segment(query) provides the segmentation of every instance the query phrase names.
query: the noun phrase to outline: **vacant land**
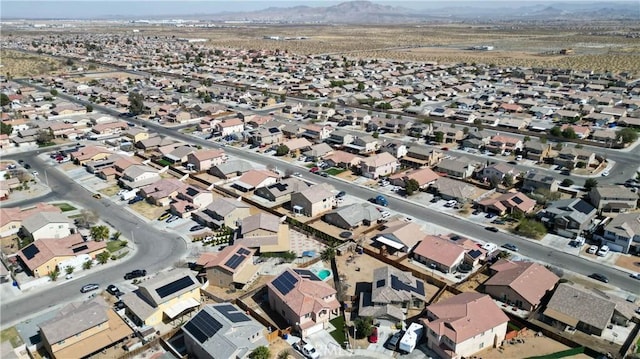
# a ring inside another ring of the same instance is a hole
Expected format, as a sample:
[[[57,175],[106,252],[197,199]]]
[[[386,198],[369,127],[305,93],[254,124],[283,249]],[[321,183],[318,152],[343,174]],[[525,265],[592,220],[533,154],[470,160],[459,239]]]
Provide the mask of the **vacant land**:
[[[0,50],[0,57],[1,61],[0,74],[9,77],[26,77],[47,74],[51,74],[61,69],[62,65],[62,62],[48,57],[25,53],[17,51],[7,50]]]

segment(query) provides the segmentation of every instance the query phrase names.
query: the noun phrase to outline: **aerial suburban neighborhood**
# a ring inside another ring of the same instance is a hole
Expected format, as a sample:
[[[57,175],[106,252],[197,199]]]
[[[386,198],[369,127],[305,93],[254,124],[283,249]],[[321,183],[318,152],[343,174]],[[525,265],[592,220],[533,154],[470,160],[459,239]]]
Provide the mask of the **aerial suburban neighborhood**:
[[[635,71],[605,71],[548,66],[526,66],[462,61],[402,60],[341,49],[330,53],[297,52],[294,45],[313,41],[313,36],[265,36],[255,25],[264,20],[212,22],[165,20],[116,21],[113,29],[86,21],[2,20],[2,50],[17,58],[59,63],[60,69],[20,74],[0,65],[1,126],[0,143],[0,291],[3,358],[431,358],[638,358],[640,354],[640,148],[640,79]],[[271,46],[253,47],[236,39],[221,47],[206,36],[217,29],[241,32]],[[495,45],[479,44],[463,49],[491,57]],[[365,0],[335,5],[368,7],[378,6]],[[574,50],[563,48],[553,55],[572,56]]]

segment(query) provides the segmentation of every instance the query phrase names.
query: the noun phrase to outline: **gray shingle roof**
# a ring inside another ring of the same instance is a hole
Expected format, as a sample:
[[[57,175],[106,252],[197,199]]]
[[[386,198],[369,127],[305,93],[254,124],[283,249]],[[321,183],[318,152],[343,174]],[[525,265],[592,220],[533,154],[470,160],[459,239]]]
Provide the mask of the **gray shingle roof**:
[[[615,307],[614,303],[593,293],[586,292],[570,285],[563,283],[558,286],[547,306],[547,310],[551,309],[558,312],[600,329],[604,329],[611,320]]]
[[[39,212],[23,220],[22,225],[30,234],[45,226],[50,223],[70,223],[69,218],[65,215],[61,213],[53,212]]]
[[[106,311],[110,309],[102,297],[98,297],[92,301],[81,303],[72,303],[61,309],[57,315],[53,318],[40,324],[40,330],[49,343],[53,344],[85,331],[97,325],[108,321],[108,317]]]
[[[363,220],[368,220],[372,222],[376,221],[380,218],[380,214],[378,210],[373,206],[367,203],[358,203],[339,208],[330,213],[340,216],[340,217],[353,228],[363,222]]]

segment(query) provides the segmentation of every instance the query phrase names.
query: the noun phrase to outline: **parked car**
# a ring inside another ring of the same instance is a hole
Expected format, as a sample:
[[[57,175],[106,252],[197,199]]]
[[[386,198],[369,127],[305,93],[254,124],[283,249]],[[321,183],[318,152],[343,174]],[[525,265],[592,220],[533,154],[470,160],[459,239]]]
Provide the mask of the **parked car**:
[[[594,254],[598,251],[598,247],[594,245],[592,245],[588,248],[587,253],[590,254]]]
[[[318,167],[312,167],[310,170],[311,173],[315,173],[320,171],[320,168]]]
[[[125,304],[121,301],[117,301],[116,303],[115,301],[114,307],[116,310],[120,310],[125,308]]]
[[[172,215],[171,213],[167,212],[164,213],[160,216],[159,216],[157,220],[159,221],[163,221],[171,217]]]
[[[640,273],[634,273],[630,274],[630,277],[635,279],[640,280]]]
[[[601,175],[601,176],[605,177],[610,175],[608,174],[610,174],[608,170],[606,170],[602,172]]]
[[[589,277],[596,280],[606,283],[610,282],[609,281],[608,277],[605,276],[605,275],[598,273],[592,273]]]
[[[336,198],[340,198],[345,196],[346,194],[346,192],[344,191],[340,191],[340,193],[339,191],[337,195],[336,193]]]
[[[490,212],[484,217],[490,219],[496,217],[497,215],[496,213]]]
[[[516,245],[509,243],[507,243],[503,245],[503,248],[516,252],[518,251],[518,247]]]
[[[602,257],[607,255],[610,250],[608,246],[607,245],[603,245],[597,252],[597,256],[601,256]]]
[[[325,177],[325,178],[328,177],[328,173],[326,172],[319,172],[320,176]]]
[[[369,334],[368,341],[371,343],[377,343],[378,341],[378,329],[377,327],[373,327],[373,331],[372,332],[370,336]]]
[[[403,337],[405,333],[404,329],[393,334],[385,344],[384,346],[388,349],[394,351],[396,350],[399,342],[402,337]]]
[[[194,226],[190,228],[190,232],[194,232],[197,231],[202,230],[206,227],[202,225],[197,225],[195,226]]]
[[[95,193],[92,197],[96,199],[101,199],[102,197],[100,193]]]
[[[134,204],[143,200],[145,198],[141,196],[135,196],[135,197],[130,200],[129,200],[128,204]]]
[[[31,167],[31,165],[27,163],[24,163],[23,167],[26,169],[30,169]]]
[[[80,291],[82,292],[80,293],[85,293],[99,289],[99,285],[97,284],[87,284],[82,287]]]
[[[179,219],[180,219],[180,217],[175,215],[171,215],[166,221],[166,223],[171,223]]]
[[[486,230],[496,233],[494,232],[499,232],[499,229],[495,227],[489,226],[484,228],[486,229],[484,230]]]
[[[127,280],[133,279],[146,276],[147,273],[146,270],[142,269],[136,269],[138,270],[134,270],[125,274],[124,279]]]
[[[106,290],[108,293],[117,297],[123,295],[123,291],[122,293],[115,285],[112,284],[108,286]]]

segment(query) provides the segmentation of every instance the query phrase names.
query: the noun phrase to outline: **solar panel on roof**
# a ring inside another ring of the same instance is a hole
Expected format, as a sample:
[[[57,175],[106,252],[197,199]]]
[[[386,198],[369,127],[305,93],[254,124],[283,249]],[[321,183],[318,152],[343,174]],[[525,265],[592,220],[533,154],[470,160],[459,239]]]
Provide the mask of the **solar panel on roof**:
[[[248,316],[237,308],[231,305],[222,305],[214,307],[217,310],[230,321],[234,323],[249,321],[252,320]]]
[[[524,201],[521,198],[517,197],[513,197],[512,199],[516,204],[520,204]]]
[[[166,297],[170,295],[188,287],[194,284],[193,279],[189,276],[185,276],[166,285],[160,287],[156,289],[156,293],[162,298]]]
[[[284,295],[288,294],[295,286],[298,281],[298,279],[293,276],[290,272],[285,271],[278,277],[273,281],[273,284],[279,292]]]
[[[236,269],[244,260],[246,257],[241,255],[235,254],[225,263],[225,267],[226,266],[232,269]]]
[[[376,288],[379,288],[384,286],[385,284],[385,280],[383,279],[376,281]]]
[[[72,249],[73,253],[76,253],[81,251],[89,249],[87,245],[82,245],[77,247],[76,247]]]
[[[208,339],[212,337],[222,328],[222,324],[218,322],[215,318],[211,317],[208,313],[204,311],[200,311],[197,315],[186,324],[183,328],[197,339],[200,343],[204,343]]]
[[[281,131],[276,127],[272,127],[267,130],[271,133],[277,133]]]
[[[23,249],[22,251],[25,257],[29,260],[30,260],[35,257],[36,254],[39,253],[39,249],[32,243],[32,244]]]
[[[320,281],[320,279],[316,274],[309,270],[303,269],[294,269],[294,271],[303,277],[303,278],[315,281]]]
[[[251,251],[245,248],[239,248],[237,252],[238,254],[243,255],[247,255],[251,254]]]
[[[573,207],[575,210],[584,214],[588,214],[592,212],[594,208],[594,207],[590,205],[590,204],[583,200],[580,200],[576,203],[575,203]]]
[[[397,276],[393,275],[391,275],[391,287],[395,290],[402,290],[410,292],[414,292],[424,296],[424,287],[422,286],[422,293],[420,294],[419,289],[420,285],[421,285],[423,284],[419,281],[415,281],[417,282],[416,288],[408,284],[401,281]]]
[[[474,259],[479,257],[482,253],[481,251],[477,250],[472,250],[468,252],[468,254],[469,256]]]
[[[425,295],[424,284],[422,281],[417,281],[417,286],[415,292],[420,295]]]

